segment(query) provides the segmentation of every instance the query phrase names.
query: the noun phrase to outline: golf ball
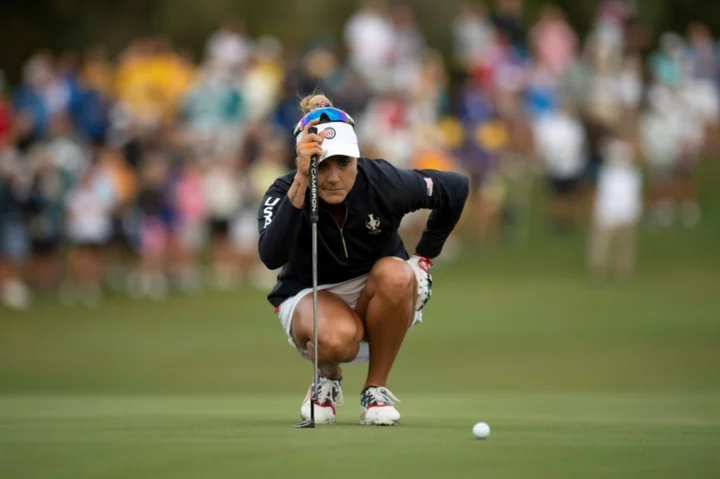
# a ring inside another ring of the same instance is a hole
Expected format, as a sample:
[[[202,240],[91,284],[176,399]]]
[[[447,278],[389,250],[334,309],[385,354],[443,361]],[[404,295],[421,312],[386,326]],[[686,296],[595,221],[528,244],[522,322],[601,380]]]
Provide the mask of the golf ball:
[[[489,436],[491,431],[490,427],[487,423],[483,422],[478,422],[473,426],[472,431],[473,434],[476,439],[485,439]]]

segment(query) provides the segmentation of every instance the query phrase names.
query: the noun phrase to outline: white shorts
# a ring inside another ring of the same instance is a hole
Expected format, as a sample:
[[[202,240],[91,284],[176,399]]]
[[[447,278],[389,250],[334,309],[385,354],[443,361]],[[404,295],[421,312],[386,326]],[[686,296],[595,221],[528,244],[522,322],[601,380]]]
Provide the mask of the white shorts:
[[[317,290],[327,290],[336,295],[352,308],[354,309],[367,281],[368,275],[364,275],[341,283],[320,285]],[[291,333],[292,318],[296,307],[305,296],[312,293],[312,288],[307,288],[281,303],[277,310],[282,326],[288,338],[288,342],[304,357],[309,357],[308,351],[296,345]],[[422,309],[431,297],[432,276],[411,262],[408,262],[415,273],[418,286],[418,291],[415,316],[410,327],[423,321]],[[359,353],[351,363],[365,362],[369,360],[369,345],[364,339],[360,345]]]

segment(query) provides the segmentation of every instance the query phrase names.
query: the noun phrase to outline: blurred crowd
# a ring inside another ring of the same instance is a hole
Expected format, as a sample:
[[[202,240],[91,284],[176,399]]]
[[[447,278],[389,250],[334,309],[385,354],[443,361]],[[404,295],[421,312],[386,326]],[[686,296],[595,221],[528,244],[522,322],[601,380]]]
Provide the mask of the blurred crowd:
[[[290,132],[300,117],[299,97],[320,90],[355,118],[364,156],[386,159],[401,167],[461,170],[472,179],[473,195],[460,228],[481,244],[491,244],[511,234],[524,237],[535,184],[547,189],[546,222],[558,235],[589,228],[588,268],[602,277],[612,265],[621,277],[632,276],[636,225],[642,219],[659,228],[678,222],[692,228],[703,218],[696,200],[693,170],[708,147],[717,123],[720,52],[707,26],[692,23],[685,34],[665,33],[652,43],[630,0],[599,1],[591,32],[582,40],[559,8],[546,5],[533,25],[527,23],[522,0],[467,1],[447,29],[452,41],[452,56],[444,56],[428,44],[412,7],[365,0],[345,24],[342,39],[317,38],[300,50],[289,48],[272,36],[250,37],[241,19],[228,22],[211,35],[198,62],[163,36],[138,38],[115,57],[100,45],[80,53],[39,51],[25,62],[20,83],[0,86],[0,298],[5,306],[21,310],[31,304],[32,291],[57,293],[64,304],[97,305],[108,289],[162,300],[171,291],[193,292],[208,286],[227,289],[244,282],[264,289],[276,276],[257,260],[257,205],[270,183],[294,166],[294,142]],[[404,225],[411,234],[423,225],[411,216]]]

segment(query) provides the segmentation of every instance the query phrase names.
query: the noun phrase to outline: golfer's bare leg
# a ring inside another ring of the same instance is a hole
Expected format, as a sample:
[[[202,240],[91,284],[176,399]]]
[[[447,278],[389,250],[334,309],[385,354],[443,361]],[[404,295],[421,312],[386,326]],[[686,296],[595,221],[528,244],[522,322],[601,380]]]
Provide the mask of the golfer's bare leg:
[[[352,361],[358,355],[360,343],[364,336],[364,327],[357,313],[341,299],[328,291],[318,291],[318,365],[321,376],[331,379],[339,379],[342,373],[340,363]],[[310,293],[299,302],[294,312],[292,321],[291,332],[293,339],[298,346],[304,345],[310,354],[310,360],[314,358],[313,347],[313,298]]]
[[[356,311],[364,321],[365,333],[369,346],[369,367],[365,387],[374,386],[386,386],[389,374],[410,325],[414,317],[417,292],[416,277],[411,267],[404,261],[398,258],[388,257],[378,261],[372,269],[364,290],[357,304]]]

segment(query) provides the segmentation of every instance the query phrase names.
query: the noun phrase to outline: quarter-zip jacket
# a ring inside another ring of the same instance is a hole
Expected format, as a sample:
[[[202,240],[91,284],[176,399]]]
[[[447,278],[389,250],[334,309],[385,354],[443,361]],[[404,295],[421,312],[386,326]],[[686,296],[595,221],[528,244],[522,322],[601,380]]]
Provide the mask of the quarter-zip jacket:
[[[357,179],[345,200],[346,213],[343,224],[338,224],[321,200],[318,227],[318,285],[339,283],[367,274],[380,258],[391,256],[408,259],[408,254],[398,233],[398,228],[403,217],[407,214],[420,209],[432,209],[426,228],[415,250],[418,255],[433,258],[439,255],[445,242],[460,218],[469,192],[468,179],[459,173],[430,170],[412,170],[396,168],[386,161],[357,158]],[[287,195],[297,171],[293,171],[276,180],[263,197],[258,213],[259,237],[259,255],[264,264],[271,269],[282,268],[278,276],[278,282],[268,296],[269,302],[275,307],[304,289],[312,286],[311,230],[309,189],[302,209],[294,208]]]

